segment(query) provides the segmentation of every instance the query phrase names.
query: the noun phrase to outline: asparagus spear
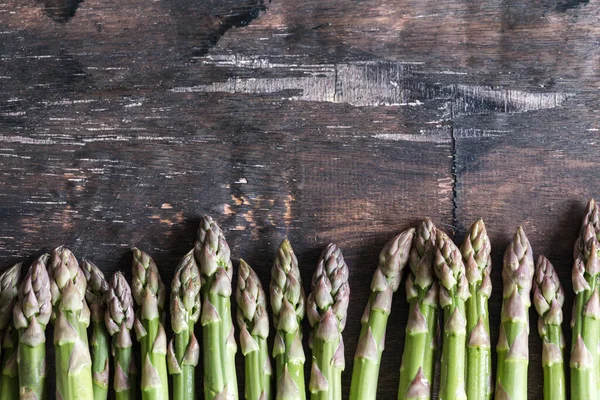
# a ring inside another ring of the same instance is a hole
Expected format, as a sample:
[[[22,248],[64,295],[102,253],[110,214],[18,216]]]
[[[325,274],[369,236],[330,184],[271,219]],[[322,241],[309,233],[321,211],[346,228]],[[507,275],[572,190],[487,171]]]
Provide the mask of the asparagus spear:
[[[236,294],[237,310],[237,322],[240,329],[240,343],[242,352],[245,358],[245,399],[250,400],[269,400],[271,396],[270,392],[272,371],[267,342],[269,331],[269,321],[266,306],[266,296],[259,279],[255,272],[244,260],[240,260]]]
[[[589,199],[585,212],[585,215],[581,225],[580,232],[574,247],[574,259],[576,259],[583,254],[584,260],[588,259],[590,247],[589,246],[590,240],[594,240],[597,242],[600,238],[600,210],[597,203],[594,199]]]
[[[311,335],[312,360],[311,375],[309,385],[312,400],[342,400],[341,375],[345,367],[344,348],[342,334],[346,322],[350,291],[348,280],[349,272],[341,251],[335,244],[329,244],[322,254],[312,280],[312,290],[307,299],[307,316],[312,329]]]
[[[557,275],[551,263],[544,256],[538,256],[535,273],[533,303],[539,315],[538,324],[538,330],[543,344],[542,361],[544,373],[544,400],[566,400],[566,393],[565,378],[563,357],[564,345],[564,339],[561,325],[563,320],[562,307],[564,303],[564,292]]]
[[[48,254],[44,254],[34,261],[19,287],[17,302],[13,310],[13,321],[15,328],[19,331],[18,356],[19,395],[21,399],[42,400],[46,398],[45,387],[46,370],[45,365],[45,344],[46,340],[45,329],[51,317],[52,309],[49,278],[47,272]]]
[[[87,281],[75,257],[71,251],[61,246],[52,251],[48,268],[53,307],[52,319],[54,326],[54,340],[56,360],[56,397],[63,400],[89,399],[93,397],[92,364],[88,343],[87,331],[90,321],[90,311],[85,300]]]
[[[436,228],[430,219],[427,218],[417,227],[409,257],[410,272],[406,281],[406,291],[409,304],[409,316],[406,328],[406,336],[400,372],[400,378],[398,400],[427,399],[431,398],[431,384],[433,376],[437,331],[437,316],[439,287],[434,278],[433,266],[435,245]]]
[[[13,316],[13,309],[17,299],[19,278],[22,264],[18,263],[4,272],[0,277],[0,332],[2,332],[11,324]]]
[[[4,400],[17,399],[19,395],[18,368],[16,352],[17,354],[18,333],[14,327],[12,320],[13,310],[17,299],[18,289],[18,283],[22,264],[19,263],[4,272],[0,277],[0,329],[3,333],[2,342],[2,373],[0,379],[0,398]]]
[[[270,295],[274,326],[276,331],[273,352],[276,364],[277,393],[276,400],[306,400],[304,376],[305,355],[302,343],[302,332],[300,324],[305,314],[305,294],[303,288],[297,259],[288,240],[284,239],[279,248],[272,269],[270,287]]]
[[[136,400],[138,396],[137,371],[134,358],[132,355],[132,345],[131,330],[133,326],[135,317],[133,306],[133,300],[130,287],[125,278],[121,272],[116,272],[111,279],[106,297],[107,309],[105,315],[105,322],[108,332],[112,336],[111,349],[114,360],[114,377],[113,386],[116,396],[116,400]]]
[[[205,216],[201,222],[195,247],[195,257],[200,269],[202,280],[201,296],[202,300],[202,311],[200,319],[202,330],[204,353],[204,391],[206,400],[219,399],[229,399],[234,400],[238,398],[236,373],[235,368],[235,356],[237,349],[234,336],[234,329],[231,315],[232,273],[232,264],[230,258],[230,249],[220,228],[210,217]]]
[[[157,266],[151,257],[146,253],[134,247],[133,252],[132,275],[132,293],[138,308],[134,325],[137,337],[141,345],[142,372],[141,380],[142,400],[169,400],[169,395],[167,368],[166,364],[167,342],[165,331],[163,326],[166,289],[160,278]]]
[[[465,363],[466,331],[466,302],[470,295],[468,282],[466,278],[466,272],[460,251],[448,236],[440,230],[436,231],[436,252],[434,264],[434,270],[440,284],[439,299],[440,305],[444,311],[444,324],[441,366],[441,380],[439,396],[439,400],[466,400],[465,379],[466,368]]]
[[[175,337],[169,342],[168,355],[168,363],[169,371],[173,376],[173,400],[190,400],[196,398],[195,385],[195,368],[198,364],[200,348],[194,332],[194,327],[200,316],[201,305],[200,296],[201,280],[199,270],[194,258],[193,250],[184,255],[177,268],[171,286],[171,323]]]
[[[600,257],[598,253],[597,226],[599,210],[595,201],[590,199],[580,234],[575,246],[575,252],[576,258],[572,273],[573,288],[576,295],[573,311],[572,326],[572,343],[570,364],[571,374],[571,398],[575,400],[594,398],[598,391],[600,369],[598,364],[600,360],[597,343],[600,339],[600,305],[598,280],[600,276]]]
[[[466,269],[466,275],[469,285],[470,296],[466,303],[467,331],[467,360],[466,391],[468,400],[490,400],[493,394],[492,375],[492,364],[488,304],[492,289],[490,277],[491,267],[491,244],[483,220],[480,219],[473,224],[461,248],[461,252]]]
[[[106,400],[108,395],[109,375],[109,357],[110,337],[106,327],[104,319],[106,311],[106,294],[108,291],[108,284],[105,279],[104,275],[96,265],[89,261],[83,261],[82,268],[87,281],[86,299],[91,313],[91,323],[92,327],[90,341],[92,361],[92,371],[94,400]]]
[[[5,400],[15,400],[19,398],[19,383],[17,359],[18,333],[11,323],[5,330],[2,340],[2,350],[3,354],[2,369],[2,373],[0,377],[0,399]]]
[[[384,341],[388,318],[390,314],[393,294],[399,287],[402,276],[402,272],[408,261],[411,244],[415,233],[415,229],[409,229],[398,235],[388,242],[379,254],[379,264],[373,276],[371,284],[371,294],[363,315],[361,319],[362,325],[360,336],[355,356],[350,394],[350,400],[367,400],[376,398],[377,386],[381,357],[384,347]]]
[[[529,329],[529,323],[528,312],[531,302],[530,298],[534,268],[531,246],[522,228],[519,227],[504,254],[503,269],[503,299],[499,341],[497,347],[498,364],[496,384],[496,399],[522,400],[527,398],[528,339]]]

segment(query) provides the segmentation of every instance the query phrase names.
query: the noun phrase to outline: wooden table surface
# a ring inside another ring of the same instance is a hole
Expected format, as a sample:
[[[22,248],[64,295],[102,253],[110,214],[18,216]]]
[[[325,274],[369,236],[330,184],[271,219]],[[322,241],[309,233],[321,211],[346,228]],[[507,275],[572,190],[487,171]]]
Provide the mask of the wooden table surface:
[[[320,251],[331,240],[341,245],[351,270],[352,301],[345,335],[347,364],[343,387],[347,396],[360,319],[380,248],[392,235],[429,216],[460,243],[471,223],[483,216],[493,243],[493,294],[490,302],[492,325],[498,325],[501,299],[501,256],[517,225],[523,225],[537,254],[546,254],[555,265],[568,294],[564,319],[570,319],[572,248],[588,196],[598,196],[600,145],[600,2],[581,0],[489,1],[438,0],[434,1],[264,0],[3,0],[0,5],[0,262],[3,268],[65,243],[81,258],[93,259],[108,275],[121,268],[129,274],[132,245],[143,248],[155,257],[165,281],[170,282],[175,264],[192,245],[200,215],[209,213],[223,226],[235,259],[242,257],[255,267],[266,285],[276,247],[286,234],[296,248],[307,288]],[[379,399],[395,399],[407,311],[402,288],[395,298],[379,386]],[[529,393],[532,399],[542,398],[541,347],[532,310]]]

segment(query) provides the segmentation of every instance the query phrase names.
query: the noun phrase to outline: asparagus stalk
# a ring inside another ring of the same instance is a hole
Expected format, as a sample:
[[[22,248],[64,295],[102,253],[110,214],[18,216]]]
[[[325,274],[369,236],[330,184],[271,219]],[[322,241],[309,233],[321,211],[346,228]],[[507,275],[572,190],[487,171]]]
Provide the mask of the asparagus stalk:
[[[574,259],[577,259],[581,254],[586,261],[588,259],[590,247],[589,246],[591,240],[600,241],[600,210],[597,203],[594,199],[589,199],[585,212],[585,215],[581,225],[580,232],[574,247]]]
[[[109,377],[109,358],[110,336],[106,328],[104,319],[106,311],[106,294],[108,291],[108,284],[103,274],[97,266],[89,261],[83,261],[82,268],[87,281],[86,299],[91,313],[91,323],[92,327],[90,340],[90,344],[92,360],[92,372],[94,400],[106,400],[108,395]]]
[[[576,257],[572,273],[573,288],[576,295],[571,323],[572,327],[572,343],[570,364],[571,374],[571,398],[574,400],[594,398],[598,392],[600,368],[598,364],[600,360],[597,345],[600,339],[600,305],[598,280],[600,276],[600,257],[598,253],[597,227],[599,210],[595,201],[590,199],[580,234],[575,246],[575,253]]]
[[[11,325],[13,314],[13,309],[17,300],[18,290],[18,285],[22,263],[18,263],[4,272],[0,277],[0,332],[4,332],[5,329]]]
[[[371,283],[371,294],[361,320],[362,326],[355,356],[350,394],[350,400],[376,400],[377,383],[387,324],[391,309],[393,293],[398,289],[402,276],[402,272],[408,261],[411,244],[415,233],[415,229],[409,229],[398,235],[388,242],[379,254],[379,264],[373,276]]]
[[[195,368],[198,364],[200,348],[194,332],[194,327],[200,316],[201,305],[200,294],[201,282],[200,273],[192,250],[186,254],[177,267],[171,286],[171,323],[175,337],[169,342],[168,355],[168,363],[169,371],[173,377],[173,400],[190,400],[196,398],[195,383]]]
[[[106,296],[107,309],[105,315],[105,322],[108,332],[112,336],[111,349],[114,361],[114,377],[113,386],[116,396],[116,400],[136,400],[138,397],[137,371],[134,357],[132,355],[132,345],[131,330],[133,326],[135,317],[133,306],[133,300],[130,287],[125,278],[121,272],[117,272],[112,276]]]
[[[19,383],[17,358],[18,332],[10,324],[5,331],[2,340],[2,350],[3,354],[2,369],[2,373],[0,377],[0,399],[5,400],[15,400],[19,398]]]
[[[305,294],[303,288],[297,259],[288,240],[284,239],[279,248],[272,269],[270,287],[270,295],[274,326],[276,331],[273,352],[275,358],[276,368],[277,389],[276,400],[306,400],[304,376],[305,355],[302,343],[302,330],[300,325],[305,313]]]
[[[465,362],[466,332],[466,301],[470,297],[469,286],[466,276],[466,271],[460,251],[448,236],[440,230],[436,231],[436,252],[434,264],[434,270],[440,284],[439,299],[440,305],[444,311],[444,324],[441,366],[441,378],[439,400],[466,400],[465,377],[466,370]]]
[[[236,373],[235,368],[235,355],[238,347],[235,342],[231,311],[232,277],[232,264],[230,258],[230,249],[220,228],[210,217],[205,216],[201,222],[195,247],[195,257],[200,269],[202,280],[201,296],[202,300],[202,311],[200,319],[202,330],[204,353],[203,361],[204,367],[204,391],[206,400],[219,399],[227,399],[234,400],[238,398]]]
[[[85,300],[87,281],[75,257],[71,251],[61,246],[52,251],[48,269],[53,308],[52,317],[54,328],[54,340],[56,360],[56,397],[63,400],[89,399],[93,397],[92,364],[88,343],[87,331],[90,321],[90,311]]]
[[[496,385],[496,398],[502,399],[523,400],[527,398],[528,339],[529,329],[529,322],[528,313],[531,302],[530,298],[534,269],[533,259],[531,246],[522,228],[519,227],[504,254],[503,269],[503,299],[499,340],[497,347],[497,355],[498,361]]]
[[[146,253],[134,247],[133,252],[132,275],[132,289],[133,297],[138,307],[134,324],[138,340],[141,345],[142,373],[141,380],[142,400],[169,400],[167,367],[166,363],[167,345],[166,333],[163,326],[166,289],[160,278],[157,266],[151,257]]]
[[[255,272],[244,260],[240,260],[236,294],[237,310],[237,323],[240,329],[240,341],[241,349],[245,359],[245,399],[250,400],[268,400],[272,397],[270,392],[272,371],[267,342],[269,331],[269,321],[266,306],[266,296],[259,279]]]
[[[312,400],[342,400],[341,375],[345,367],[344,348],[342,334],[346,322],[350,291],[348,280],[349,272],[341,251],[335,244],[329,244],[322,254],[312,281],[312,290],[307,299],[307,316],[312,329],[311,336],[312,360],[311,375],[309,385]]]
[[[410,272],[406,281],[406,291],[409,304],[409,315],[406,327],[406,336],[400,372],[400,379],[398,395],[398,400],[429,399],[431,395],[431,386],[433,375],[437,333],[437,316],[439,287],[434,278],[433,266],[435,245],[436,229],[431,220],[427,218],[417,227],[409,257]]]
[[[539,256],[536,265],[534,281],[534,288],[533,303],[539,315],[538,324],[538,329],[542,342],[542,362],[544,373],[544,400],[566,400],[566,389],[563,357],[564,345],[564,339],[561,325],[563,320],[562,307],[564,303],[564,292],[557,275],[551,263],[544,256]]]
[[[18,298],[13,311],[13,323],[19,334],[18,351],[17,355],[19,383],[19,394],[21,399],[42,400],[46,399],[45,382],[46,373],[45,362],[45,345],[46,339],[45,330],[51,316],[52,308],[49,277],[47,272],[48,254],[44,254],[34,261],[19,287]]]
[[[470,295],[466,303],[467,331],[467,360],[466,391],[468,400],[490,400],[493,394],[492,375],[492,363],[488,305],[488,300],[491,294],[492,286],[490,277],[491,267],[491,244],[483,220],[478,220],[471,228],[461,248],[462,257],[465,265]]]
[[[0,329],[3,333],[2,342],[2,358],[0,382],[0,398],[4,400],[17,399],[19,395],[18,368],[17,363],[17,355],[18,332],[14,328],[12,320],[12,316],[18,293],[18,283],[22,264],[19,263],[4,272],[0,277]]]

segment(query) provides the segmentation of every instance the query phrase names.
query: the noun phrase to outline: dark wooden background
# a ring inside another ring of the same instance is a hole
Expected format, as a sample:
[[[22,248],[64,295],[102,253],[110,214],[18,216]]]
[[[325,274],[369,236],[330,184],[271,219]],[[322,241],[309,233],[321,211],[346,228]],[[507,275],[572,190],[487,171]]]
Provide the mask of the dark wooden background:
[[[286,234],[296,248],[307,288],[321,248],[332,240],[342,246],[351,270],[352,301],[345,337],[348,362],[343,384],[347,395],[361,316],[379,250],[391,236],[429,216],[460,243],[472,221],[484,217],[493,243],[495,289],[490,303],[493,326],[500,320],[501,255],[518,223],[523,225],[537,254],[546,254],[557,268],[568,295],[564,317],[570,318],[572,249],[587,198],[598,194],[599,174],[600,3],[577,0],[439,0],[433,1],[353,0],[203,0],[5,0],[0,3],[0,258],[2,268],[62,244],[99,264],[108,276],[120,268],[129,272],[131,246],[139,246],[155,257],[165,281],[170,282],[175,264],[192,245],[200,215],[208,212],[223,226],[235,257],[247,259],[267,285],[275,248]],[[379,386],[380,399],[395,399],[407,308],[402,289],[395,298]],[[541,349],[533,313],[530,346],[530,398],[542,398]]]

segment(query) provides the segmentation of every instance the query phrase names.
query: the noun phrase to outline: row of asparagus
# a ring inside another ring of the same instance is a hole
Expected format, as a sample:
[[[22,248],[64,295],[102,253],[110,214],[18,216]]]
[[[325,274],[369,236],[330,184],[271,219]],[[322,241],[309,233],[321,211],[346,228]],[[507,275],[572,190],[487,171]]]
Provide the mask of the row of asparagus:
[[[196,399],[195,371],[202,353],[205,399],[238,399],[235,359],[237,348],[231,303],[233,269],[228,245],[221,230],[210,217],[203,217],[195,245],[179,263],[171,284],[170,319],[173,336],[168,342],[165,329],[167,292],[152,257],[138,249],[133,249],[132,286],[119,271],[107,281],[100,269],[88,260],[79,265],[73,253],[63,246],[37,258],[20,281],[20,263],[0,276],[0,324],[1,354],[0,399],[46,399],[46,325],[53,322],[56,360],[56,398],[107,400],[110,376],[116,399],[169,399],[168,374],[172,375],[172,399]],[[492,292],[490,244],[483,221],[475,222],[460,249],[428,219],[396,236],[383,248],[371,284],[371,294],[361,320],[362,326],[354,360],[349,400],[375,399],[382,352],[393,298],[408,265],[405,281],[409,310],[398,392],[398,400],[431,399],[440,333],[442,337],[439,400],[484,399],[497,399],[527,399],[529,312],[532,297],[539,316],[538,330],[543,342],[544,399],[566,399],[562,323],[563,289],[550,262],[541,255],[534,266],[532,248],[520,226],[504,254],[501,322],[499,327],[496,378],[493,386],[488,300]],[[305,296],[296,257],[287,238],[279,247],[272,270],[269,294],[275,335],[272,352],[275,363],[276,393],[271,393],[272,370],[268,345],[270,324],[266,294],[257,275],[247,263],[240,259],[235,297],[240,348],[245,360],[245,398],[251,400],[305,400],[307,389],[312,400],[342,400],[341,377],[345,367],[343,335],[349,300],[348,268],[339,247],[331,243],[322,253],[311,283],[311,294]],[[600,273],[600,209],[591,199],[575,248],[575,261],[572,277],[576,299],[572,318],[573,342],[571,348],[571,399],[594,399],[600,385],[600,299],[598,280]],[[308,389],[305,385],[302,321],[306,316],[311,327],[308,343],[312,351]],[[140,346],[140,373],[135,360],[132,329]],[[196,338],[195,324],[201,324],[202,346]],[[439,327],[438,314],[441,309],[443,323]]]

